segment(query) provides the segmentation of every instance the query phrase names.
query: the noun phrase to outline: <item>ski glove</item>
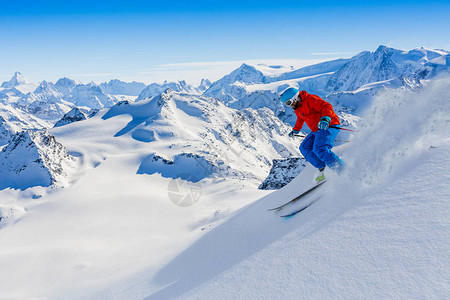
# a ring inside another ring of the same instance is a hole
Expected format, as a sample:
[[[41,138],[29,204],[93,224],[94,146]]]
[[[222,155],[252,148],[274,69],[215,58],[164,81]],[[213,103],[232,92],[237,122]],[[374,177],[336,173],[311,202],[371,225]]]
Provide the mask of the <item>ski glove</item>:
[[[317,125],[320,130],[327,130],[331,121],[331,118],[327,116],[323,116],[325,117],[322,117],[320,122],[317,124],[319,125]]]
[[[294,130],[293,130],[289,133],[289,137],[293,137],[293,136],[298,134],[300,131]]]

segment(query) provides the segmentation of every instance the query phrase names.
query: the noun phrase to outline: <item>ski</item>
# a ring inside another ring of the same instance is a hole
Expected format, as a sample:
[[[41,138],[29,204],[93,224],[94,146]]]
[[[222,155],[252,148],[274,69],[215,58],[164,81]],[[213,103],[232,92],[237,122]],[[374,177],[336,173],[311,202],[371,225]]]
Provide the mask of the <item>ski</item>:
[[[274,211],[274,210],[278,211],[287,206],[297,201],[304,196],[310,193],[321,185],[327,181],[325,180],[322,181],[312,187],[301,194],[288,202],[278,207],[268,209],[268,211]]]
[[[301,208],[290,213],[285,215],[279,216],[283,218],[291,217],[303,211],[309,207],[314,203],[320,199],[322,197],[318,197],[318,198]]]

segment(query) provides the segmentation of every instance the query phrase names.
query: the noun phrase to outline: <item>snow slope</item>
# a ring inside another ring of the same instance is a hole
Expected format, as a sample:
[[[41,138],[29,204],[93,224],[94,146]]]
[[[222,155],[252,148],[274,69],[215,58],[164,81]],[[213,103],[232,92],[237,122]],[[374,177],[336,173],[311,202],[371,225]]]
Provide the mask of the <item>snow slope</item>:
[[[154,280],[167,288],[150,293],[148,299],[169,299],[179,295],[183,299],[356,299],[388,298],[393,299],[413,299],[417,298],[446,299],[450,291],[449,235],[448,213],[450,212],[448,183],[450,179],[447,169],[450,165],[447,153],[450,149],[448,145],[429,156],[394,183],[377,189],[370,195],[349,190],[344,194],[336,194],[336,190],[329,191],[328,196],[295,217],[282,221],[276,214],[270,215],[264,211],[277,198],[273,195],[261,200],[195,244],[158,273]],[[436,171],[445,174],[441,180],[432,182]],[[278,197],[288,195],[280,191]]]

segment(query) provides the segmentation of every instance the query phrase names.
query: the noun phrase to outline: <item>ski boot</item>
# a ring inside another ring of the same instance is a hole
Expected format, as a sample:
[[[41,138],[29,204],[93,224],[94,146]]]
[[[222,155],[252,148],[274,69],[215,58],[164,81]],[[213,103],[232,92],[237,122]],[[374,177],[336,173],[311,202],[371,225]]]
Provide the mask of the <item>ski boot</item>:
[[[316,183],[319,183],[325,180],[325,176],[324,172],[325,168],[324,166],[323,168],[319,169],[319,173],[320,172],[318,176],[315,179]]]

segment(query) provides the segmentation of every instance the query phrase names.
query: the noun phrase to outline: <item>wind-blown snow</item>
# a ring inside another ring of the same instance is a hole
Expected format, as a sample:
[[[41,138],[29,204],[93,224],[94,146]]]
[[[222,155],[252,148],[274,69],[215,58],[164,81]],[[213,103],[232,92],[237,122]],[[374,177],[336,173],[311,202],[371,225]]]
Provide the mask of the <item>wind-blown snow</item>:
[[[411,92],[403,90],[386,90],[377,96],[371,108],[364,116],[360,134],[351,142],[359,147],[352,147],[346,155],[352,158],[349,163],[349,173],[357,172],[361,176],[358,180],[360,185],[369,186],[391,179],[398,172],[404,172],[403,168],[406,168],[422,154],[428,150],[441,145],[450,134],[450,97],[447,91],[450,89],[450,83],[448,79],[435,80],[427,87],[416,92]]]

